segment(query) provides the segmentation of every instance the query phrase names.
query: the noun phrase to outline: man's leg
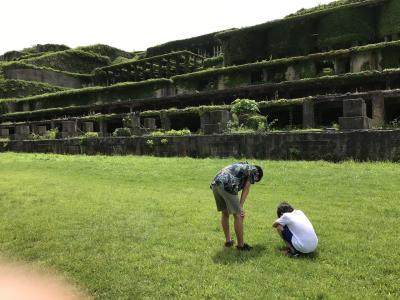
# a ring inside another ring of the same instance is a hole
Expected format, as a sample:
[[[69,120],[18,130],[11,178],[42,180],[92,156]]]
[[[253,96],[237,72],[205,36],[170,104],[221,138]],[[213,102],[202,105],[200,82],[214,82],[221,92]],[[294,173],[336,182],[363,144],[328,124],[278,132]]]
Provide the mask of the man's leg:
[[[227,210],[223,210],[221,216],[221,224],[225,235],[226,241],[227,243],[231,241],[231,237],[229,227],[229,214]]]
[[[234,226],[237,239],[238,243],[238,247],[243,247],[244,243],[243,234],[243,218],[239,215],[241,214],[235,214],[234,217]]]
[[[276,228],[279,235],[293,254],[294,253],[297,251],[292,247],[291,243],[288,242],[285,238],[283,234],[284,230],[284,226],[280,225],[279,224]]]

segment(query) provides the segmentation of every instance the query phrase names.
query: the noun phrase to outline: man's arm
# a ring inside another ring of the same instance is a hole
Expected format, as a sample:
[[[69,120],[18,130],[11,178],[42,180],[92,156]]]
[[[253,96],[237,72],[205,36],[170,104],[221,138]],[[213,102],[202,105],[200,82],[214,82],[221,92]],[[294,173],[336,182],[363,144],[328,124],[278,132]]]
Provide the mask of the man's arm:
[[[247,180],[242,191],[240,200],[240,204],[241,216],[244,217],[245,215],[245,213],[243,207],[250,190],[251,183],[248,181]]]

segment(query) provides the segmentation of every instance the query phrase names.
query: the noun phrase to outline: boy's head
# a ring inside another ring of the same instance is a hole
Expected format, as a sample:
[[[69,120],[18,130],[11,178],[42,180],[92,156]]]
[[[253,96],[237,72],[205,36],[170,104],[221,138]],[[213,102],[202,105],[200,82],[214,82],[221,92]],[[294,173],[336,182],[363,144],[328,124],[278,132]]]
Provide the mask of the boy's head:
[[[284,213],[293,212],[294,210],[294,209],[290,204],[286,202],[281,202],[283,203],[280,203],[277,209],[277,215],[279,219]]]
[[[261,167],[257,165],[255,165],[253,166],[257,169],[257,173],[258,173],[256,177],[258,178],[254,181],[258,182],[261,181],[261,180],[263,176],[263,171]]]

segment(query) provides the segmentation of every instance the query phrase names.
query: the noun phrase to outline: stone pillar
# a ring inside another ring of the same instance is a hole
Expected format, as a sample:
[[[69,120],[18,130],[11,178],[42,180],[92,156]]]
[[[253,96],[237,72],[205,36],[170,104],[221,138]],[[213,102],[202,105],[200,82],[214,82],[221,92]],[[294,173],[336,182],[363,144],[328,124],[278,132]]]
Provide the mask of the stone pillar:
[[[156,125],[156,119],[154,118],[145,118],[144,121],[144,128],[152,130],[155,130],[157,128]]]
[[[343,100],[343,113],[344,117],[339,118],[340,130],[364,129],[372,129],[372,120],[366,116],[366,105],[364,99],[351,99],[349,100]]]
[[[99,132],[101,136],[107,136],[108,134],[108,130],[106,121],[102,120],[103,121],[99,121]]]
[[[171,121],[169,117],[165,114],[162,113],[161,116],[161,128],[166,131],[172,130],[171,129]]]
[[[2,128],[0,131],[0,137],[3,138],[8,138],[10,137],[9,130],[8,128]]]
[[[372,123],[374,127],[381,127],[385,122],[385,103],[383,95],[374,95],[372,98]]]
[[[131,127],[132,131],[131,129],[133,135],[137,135],[138,136],[142,135],[142,133],[140,117],[136,115],[132,114],[130,117],[131,121],[130,123],[131,123],[129,127]]]
[[[93,122],[83,122],[83,131],[86,132],[94,132],[94,126]]]
[[[76,123],[75,121],[62,121],[61,124],[62,124],[62,128],[61,137],[63,138],[77,136],[77,132]]]
[[[15,128],[15,139],[20,140],[24,139],[28,139],[30,134],[30,127],[27,125],[17,125]]]
[[[303,127],[304,129],[309,128],[314,128],[315,126],[314,107],[314,103],[311,101],[305,101],[303,104]]]
[[[294,115],[294,111],[293,106],[290,106],[289,109],[289,128],[292,128],[293,126]]]
[[[207,112],[203,113],[201,117],[201,128],[204,134],[221,134],[227,127],[227,123],[229,122],[230,118],[230,113],[229,111],[219,110],[221,111],[217,111]]]

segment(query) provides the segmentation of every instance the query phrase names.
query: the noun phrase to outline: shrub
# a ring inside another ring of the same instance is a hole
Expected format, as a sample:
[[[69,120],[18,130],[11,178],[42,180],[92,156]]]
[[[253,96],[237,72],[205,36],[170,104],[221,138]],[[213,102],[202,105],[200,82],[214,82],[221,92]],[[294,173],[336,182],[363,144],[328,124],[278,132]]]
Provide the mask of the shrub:
[[[46,139],[53,140],[57,139],[59,132],[58,128],[53,128],[55,129],[48,130],[44,136],[43,135],[43,139]]]
[[[250,116],[247,120],[244,125],[249,128],[255,130],[259,131],[257,130],[263,131],[265,128],[265,124],[267,120],[267,118],[266,116],[258,115],[253,115],[255,116]]]
[[[165,131],[166,132],[160,131],[155,131],[151,133],[150,132],[150,136],[163,136],[168,135],[177,136],[181,136],[190,135],[191,133],[192,132],[188,129],[176,130],[171,129],[173,130]]]
[[[251,114],[255,114],[260,113],[258,106],[255,100],[245,99],[236,99],[232,104],[231,112],[238,115]]]
[[[146,139],[146,145],[151,148],[154,146],[154,140],[152,140],[148,139],[147,141]]]
[[[88,132],[84,133],[81,137],[81,138],[88,139],[97,138],[99,137],[98,132]]]
[[[167,145],[169,141],[167,140],[169,139],[161,139],[161,141],[160,141],[162,145]]]
[[[116,137],[129,137],[131,136],[131,132],[129,128],[118,128],[113,132],[113,136]]]

